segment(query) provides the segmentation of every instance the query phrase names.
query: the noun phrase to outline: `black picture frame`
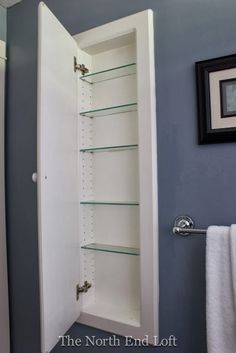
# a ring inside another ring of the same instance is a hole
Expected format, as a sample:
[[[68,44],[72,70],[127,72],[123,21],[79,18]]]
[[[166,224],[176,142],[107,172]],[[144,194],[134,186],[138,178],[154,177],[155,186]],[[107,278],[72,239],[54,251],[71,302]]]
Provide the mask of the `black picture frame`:
[[[232,55],[198,62],[195,63],[196,74],[197,92],[198,122],[198,138],[199,144],[205,144],[229,142],[236,142],[236,104],[233,99],[236,92],[236,71],[232,73],[232,77],[229,77],[232,71],[226,71],[232,69],[236,69],[236,55]],[[219,72],[223,79],[219,79],[213,90],[216,94],[210,91],[211,86],[210,81],[211,74]],[[218,113],[212,112],[212,101],[215,100],[216,105],[219,106]],[[231,125],[227,127],[213,127],[213,122],[217,120],[220,123],[217,125],[225,124]],[[235,118],[235,124],[234,121],[234,116]]]

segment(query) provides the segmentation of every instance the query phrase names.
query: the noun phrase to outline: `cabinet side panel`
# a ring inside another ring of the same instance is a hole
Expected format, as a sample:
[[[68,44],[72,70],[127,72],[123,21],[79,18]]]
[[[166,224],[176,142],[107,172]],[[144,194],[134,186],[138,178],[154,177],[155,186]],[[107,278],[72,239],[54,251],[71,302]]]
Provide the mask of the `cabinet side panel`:
[[[76,74],[73,66],[74,58],[77,54],[77,46],[73,39],[43,3],[39,6],[39,46],[38,69],[38,195],[39,229],[40,269],[41,302],[42,353],[49,352],[57,342],[60,335],[64,334],[77,318],[79,314],[78,303],[76,299],[76,286],[78,282],[79,261],[78,240],[78,211],[77,188],[77,107]]]
[[[152,344],[152,336],[158,336],[158,231],[158,208],[157,185],[157,155],[156,132],[156,108],[155,85],[154,43],[153,18],[152,10],[148,10],[139,26],[137,28],[137,77],[138,97],[139,109],[138,107],[139,130],[139,152],[140,202],[140,224],[141,256],[141,294],[142,310],[141,315],[143,326],[143,331],[149,332],[149,339]],[[142,68],[145,67],[145,75]]]

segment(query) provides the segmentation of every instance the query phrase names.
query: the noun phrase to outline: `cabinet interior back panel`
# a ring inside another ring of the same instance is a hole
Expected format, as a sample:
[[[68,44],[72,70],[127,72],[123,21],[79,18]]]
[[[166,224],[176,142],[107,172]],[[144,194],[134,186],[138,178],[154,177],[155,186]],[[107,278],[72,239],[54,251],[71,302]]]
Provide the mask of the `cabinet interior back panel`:
[[[101,206],[96,208],[96,212],[94,212],[94,229],[96,227],[95,242],[100,243],[130,247],[135,248],[139,248],[139,207],[125,207],[115,206],[111,207],[105,206]]]
[[[115,321],[121,322],[139,327],[140,321],[140,296],[139,298],[140,287],[139,260],[137,256],[131,256],[122,254],[106,253],[98,252],[94,254],[95,281],[94,282],[94,294],[86,304],[87,298],[83,298],[82,311],[89,314],[94,315]]]
[[[89,178],[89,174],[92,173],[93,193],[93,199],[97,200],[132,201],[138,201],[138,155],[137,150],[124,150],[122,151],[110,151],[93,153],[92,157],[87,154],[89,153],[83,153],[85,158],[92,158],[91,167],[85,173],[85,178]]]
[[[92,118],[85,116],[79,116],[79,150],[91,148],[110,148],[109,150],[93,151],[82,151],[79,158],[80,172],[80,197],[82,201],[91,200],[109,202],[136,202],[138,205],[80,205],[81,230],[81,245],[85,246],[92,243],[118,247],[140,248],[139,233],[139,176],[138,153],[138,130],[137,107],[132,111],[122,112],[102,113],[98,116],[91,114]],[[140,326],[140,263],[139,256],[120,253],[88,250],[82,248],[81,265],[81,284],[86,280],[92,283],[92,290],[82,297],[81,309],[84,313],[130,325]],[[137,104],[137,85],[136,74],[132,73],[121,77],[112,77],[92,84],[79,79],[79,90],[78,105],[81,112],[132,104]],[[135,37],[133,33],[120,40],[112,40],[101,46],[88,51],[84,64],[88,65],[91,74],[121,66],[136,63],[136,52]],[[114,150],[114,147],[132,145],[133,149]]]
[[[93,102],[92,105],[92,109],[122,105],[133,103],[136,103],[137,99],[136,90],[136,78],[134,75],[125,77],[117,78],[113,80],[110,80],[103,82],[96,83],[92,91]],[[115,88],[114,86],[115,83]]]
[[[93,138],[92,145],[95,146],[103,146],[119,145],[138,144],[138,131],[137,116],[137,112],[129,112],[127,113],[119,114],[112,116],[113,115],[108,116],[93,118],[92,121]]]
[[[111,106],[123,105],[124,104],[134,103],[137,101],[136,84],[136,75],[127,75],[129,76],[120,77],[111,80],[107,80],[94,84],[92,90],[92,99],[93,97],[92,106],[93,109]],[[133,63],[135,62],[135,47],[132,43],[132,45],[127,46],[116,49],[103,53],[94,56],[92,60],[93,70],[94,72],[102,70],[120,66]]]

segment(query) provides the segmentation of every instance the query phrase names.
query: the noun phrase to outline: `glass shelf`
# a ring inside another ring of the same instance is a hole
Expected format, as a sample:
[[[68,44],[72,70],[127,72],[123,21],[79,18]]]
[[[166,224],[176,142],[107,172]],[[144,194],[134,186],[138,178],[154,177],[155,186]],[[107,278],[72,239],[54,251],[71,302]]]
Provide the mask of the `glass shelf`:
[[[101,71],[89,74],[84,75],[80,77],[81,80],[86,82],[92,84],[117,78],[132,75],[136,73],[136,63],[132,63],[125,65],[116,67]]]
[[[125,150],[136,149],[138,148],[138,144],[133,144],[129,145],[125,145],[111,146],[97,147],[83,148],[79,150],[82,152],[89,152],[91,153],[96,152],[113,151],[121,151]]]
[[[92,118],[94,117],[98,117],[102,116],[118,114],[127,112],[136,111],[137,109],[137,103],[130,103],[128,104],[122,105],[109,107],[87,111],[80,112],[80,116]]]
[[[81,201],[80,204],[85,205],[110,205],[133,206],[138,206],[139,204],[139,202],[127,201],[104,201],[88,200],[84,200],[86,201]]]
[[[117,246],[104,244],[95,243],[91,243],[80,247],[82,248],[82,249],[98,251],[116,253],[125,254],[129,255],[133,255],[138,256],[140,253],[138,248],[134,248],[121,246]]]

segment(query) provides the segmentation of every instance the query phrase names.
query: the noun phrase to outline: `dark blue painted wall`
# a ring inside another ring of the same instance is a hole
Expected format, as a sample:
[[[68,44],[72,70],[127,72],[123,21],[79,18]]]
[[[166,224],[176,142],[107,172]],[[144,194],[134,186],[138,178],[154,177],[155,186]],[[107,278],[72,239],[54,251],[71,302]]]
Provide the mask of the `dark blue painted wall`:
[[[152,8],[156,13],[156,36],[155,43],[156,57],[159,192],[160,242],[160,331],[162,338],[174,333],[178,339],[179,347],[166,350],[171,353],[206,353],[205,330],[205,236],[198,236],[187,239],[176,237],[171,234],[172,223],[176,215],[186,213],[194,217],[198,226],[204,227],[210,224],[229,224],[235,222],[236,198],[235,178],[236,170],[236,143],[204,146],[197,145],[197,124],[194,61],[236,53],[236,0],[177,0],[118,0],[47,0],[46,3],[69,31],[74,34],[147,8]],[[38,0],[25,0],[8,11],[8,39],[9,49],[7,116],[7,227],[8,233],[11,305],[12,353],[40,353],[37,235],[36,186],[31,181],[31,174],[36,168],[36,85],[37,63],[37,10]],[[75,336],[82,334],[100,333],[96,330],[75,325],[70,332]],[[55,353],[63,351],[55,348]]]
[[[7,17],[6,9],[1,6],[0,7],[0,40],[6,41],[6,15]]]

